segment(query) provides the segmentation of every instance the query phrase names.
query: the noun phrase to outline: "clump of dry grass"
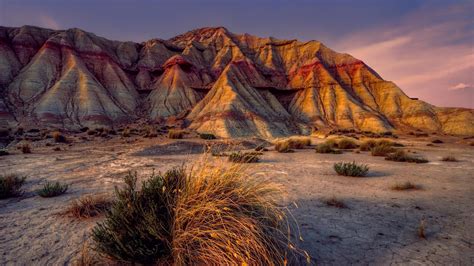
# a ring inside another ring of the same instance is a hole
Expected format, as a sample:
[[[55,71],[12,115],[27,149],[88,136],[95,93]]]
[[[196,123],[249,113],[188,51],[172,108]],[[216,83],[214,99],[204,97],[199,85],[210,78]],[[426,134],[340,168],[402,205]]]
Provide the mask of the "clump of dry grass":
[[[439,139],[435,139],[431,141],[432,143],[436,144],[440,144],[445,143],[441,140]]]
[[[322,144],[317,145],[315,149],[316,151],[316,153],[331,154],[341,154],[342,152],[338,150],[333,149],[330,144],[324,143],[320,143]]]
[[[25,182],[26,178],[25,176],[20,176],[13,174],[8,174],[4,175],[0,175],[0,199],[5,199],[5,198],[21,196],[23,194],[23,190],[21,188]]]
[[[108,211],[112,203],[110,196],[103,194],[97,195],[87,195],[73,201],[64,212],[63,214],[77,218],[89,218],[97,216],[104,213]]]
[[[309,137],[305,137],[299,136],[301,137],[292,137],[282,140],[276,142],[275,145],[275,150],[282,153],[291,152],[295,149],[303,149],[306,147],[311,145],[311,140]]]
[[[347,206],[343,201],[339,199],[334,196],[333,197],[326,199],[323,200],[323,201],[327,206],[339,208],[347,208]]]
[[[425,163],[429,162],[428,160],[422,157],[418,157],[412,156],[408,154],[403,150],[397,150],[397,151],[386,156],[385,159],[386,160],[394,161],[399,162],[420,163]]]
[[[22,152],[22,153],[27,154],[32,153],[32,151],[31,147],[29,143],[23,143],[20,147],[20,148]]]
[[[417,185],[409,181],[408,181],[401,183],[397,183],[391,186],[391,189],[394,190],[400,191],[409,190],[415,190],[420,189],[420,186]]]
[[[55,141],[55,142],[62,143],[66,143],[67,141],[66,137],[59,131],[54,131],[52,134],[52,136]]]
[[[116,199],[104,222],[99,223],[92,232],[96,250],[116,260],[142,264],[205,265],[280,265],[292,259],[296,248],[289,242],[289,229],[284,209],[279,205],[281,194],[281,187],[251,175],[239,164],[224,164],[214,165],[204,162],[189,169],[182,167],[172,169],[163,174],[152,174],[138,190],[136,173],[126,176],[126,187],[116,190]]]
[[[275,150],[281,153],[285,153],[294,152],[291,148],[290,143],[289,141],[280,141],[276,143],[275,144]]]
[[[447,156],[446,156],[441,159],[441,161],[450,162],[458,162],[458,159],[455,157],[451,155]]]
[[[353,140],[349,138],[343,138],[337,141],[337,147],[340,149],[353,149],[358,147],[357,143]]]
[[[184,133],[186,133],[182,130],[176,130],[170,129],[172,130],[169,130],[168,134],[168,138],[173,139],[182,139],[184,137]]]
[[[208,133],[199,133],[199,136],[201,139],[210,140],[216,139],[216,136],[214,134]]]
[[[39,196],[48,198],[49,197],[53,197],[58,196],[63,194],[68,190],[69,186],[66,184],[62,184],[58,182],[53,183],[51,182],[46,182],[41,189],[37,192]]]
[[[229,162],[240,163],[256,163],[260,161],[259,155],[262,155],[262,153],[258,152],[243,152],[245,153],[239,152],[234,152],[230,154],[228,158]]]
[[[363,141],[360,143],[360,150],[363,151],[369,151],[374,147],[376,146],[378,142],[376,140],[372,139],[368,139]]]
[[[426,222],[424,218],[422,220],[421,218],[418,228],[417,233],[419,238],[426,239]]]
[[[385,144],[379,143],[375,146],[370,149],[372,157],[373,156],[386,156],[390,153],[394,152],[395,150],[392,145],[388,144]]]

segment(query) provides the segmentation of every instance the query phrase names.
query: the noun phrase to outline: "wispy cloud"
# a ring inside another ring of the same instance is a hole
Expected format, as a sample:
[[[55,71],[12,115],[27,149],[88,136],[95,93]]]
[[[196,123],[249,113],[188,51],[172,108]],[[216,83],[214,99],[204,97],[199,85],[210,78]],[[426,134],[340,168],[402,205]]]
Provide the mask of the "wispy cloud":
[[[474,33],[472,19],[466,19],[466,12],[470,12],[469,8],[465,9],[455,6],[444,11],[440,10],[421,9],[405,17],[398,25],[385,25],[342,37],[336,49],[349,53],[362,60],[372,67],[387,80],[392,80],[411,96],[419,97],[435,104],[455,106],[474,107],[474,92],[467,96],[471,101],[458,102],[458,97],[449,94],[453,91],[453,84],[460,85],[473,84],[474,62],[473,43]]]
[[[39,25],[43,27],[57,30],[60,29],[60,25],[59,24],[55,19],[50,16],[45,14],[41,14],[38,18],[39,22]]]
[[[451,90],[459,90],[470,89],[474,89],[474,86],[473,86],[469,84],[462,83],[458,83],[458,84],[453,86],[448,89]]]

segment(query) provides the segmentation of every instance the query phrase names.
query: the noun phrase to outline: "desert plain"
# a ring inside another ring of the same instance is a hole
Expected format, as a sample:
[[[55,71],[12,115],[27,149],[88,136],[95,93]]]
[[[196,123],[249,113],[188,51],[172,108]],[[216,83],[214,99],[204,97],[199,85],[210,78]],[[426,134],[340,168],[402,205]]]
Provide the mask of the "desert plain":
[[[324,138],[311,136],[311,145],[290,153],[280,153],[274,150],[272,143],[250,138],[205,140],[190,136],[180,139],[170,139],[164,136],[149,138],[134,136],[127,138],[117,136],[104,138],[73,137],[72,143],[56,143],[51,139],[32,142],[32,154],[24,154],[10,146],[10,156],[0,156],[0,172],[27,176],[23,196],[0,200],[0,265],[53,265],[78,264],[85,244],[90,241],[90,231],[103,216],[86,219],[75,219],[61,214],[73,200],[91,194],[113,193],[114,187],[123,185],[123,176],[129,171],[137,171],[140,178],[145,178],[153,171],[162,171],[184,164],[190,165],[199,160],[207,160],[226,163],[227,158],[205,153],[206,147],[219,147],[227,151],[235,150],[250,151],[264,142],[267,148],[260,157],[260,162],[247,165],[251,173],[283,185],[286,197],[281,204],[288,207],[300,232],[301,238],[294,243],[310,255],[312,263],[319,265],[417,264],[426,265],[471,265],[474,261],[474,148],[468,144],[472,141],[452,136],[439,136],[417,137],[402,134],[395,142],[405,145],[403,149],[414,155],[421,155],[430,162],[421,164],[388,161],[357,149],[345,150],[340,154],[321,154],[315,152],[315,145],[324,142]],[[366,177],[349,177],[336,175],[332,164],[342,161],[367,164],[370,169]],[[70,185],[66,194],[51,198],[41,198],[35,192],[47,181],[57,181]],[[393,185],[407,181],[417,185],[418,189],[397,191],[392,189]],[[343,203],[342,209],[326,203],[331,198]],[[457,162],[447,162],[440,160],[447,155],[456,157]],[[433,144],[432,139],[440,139],[443,143]],[[424,236],[420,237],[419,228],[423,226]]]

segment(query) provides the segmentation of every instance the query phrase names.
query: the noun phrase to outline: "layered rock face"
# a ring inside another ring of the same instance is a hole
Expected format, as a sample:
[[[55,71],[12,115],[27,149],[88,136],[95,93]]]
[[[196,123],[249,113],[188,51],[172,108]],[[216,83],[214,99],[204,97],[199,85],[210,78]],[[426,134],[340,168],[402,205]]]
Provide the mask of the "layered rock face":
[[[467,135],[474,134],[474,110],[458,108],[438,108],[427,103],[409,98],[394,83],[384,80],[367,65],[349,55],[335,52],[317,41],[304,42],[257,37],[246,34],[232,34],[224,28],[202,28],[165,40],[155,39],[142,43],[111,41],[78,29],[56,31],[28,26],[18,28],[0,27],[0,123],[9,126],[33,126],[46,125],[73,129],[85,126],[113,126],[144,118],[153,121],[164,121],[170,117],[182,119],[189,128],[226,137],[254,136],[271,137],[309,133],[312,128],[354,128],[359,130],[379,132],[395,130],[411,130],[418,129],[443,133]]]

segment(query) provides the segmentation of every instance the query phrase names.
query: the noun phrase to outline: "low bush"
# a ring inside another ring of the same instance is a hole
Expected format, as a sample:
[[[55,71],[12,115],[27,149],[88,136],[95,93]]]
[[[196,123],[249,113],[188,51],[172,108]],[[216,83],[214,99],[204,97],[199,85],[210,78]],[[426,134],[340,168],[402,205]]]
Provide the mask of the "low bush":
[[[106,212],[109,210],[112,203],[112,200],[106,195],[100,194],[98,195],[87,195],[73,201],[65,211],[63,214],[77,218],[88,218],[97,216]]]
[[[451,156],[446,156],[441,159],[441,161],[450,162],[458,162],[457,158],[454,158],[456,157],[449,155]]]
[[[40,190],[38,190],[37,194],[42,197],[53,197],[58,196],[63,194],[67,191],[69,186],[66,184],[61,184],[58,182],[53,183],[51,182],[46,182]]]
[[[67,141],[66,137],[60,132],[58,131],[54,131],[52,134],[52,136],[55,141],[55,142],[62,143],[66,143]]]
[[[3,199],[11,197],[22,196],[23,192],[21,188],[24,185],[26,178],[25,176],[20,176],[13,174],[7,174],[5,175],[0,175],[0,199]]]
[[[118,261],[143,264],[174,265],[275,265],[291,259],[295,248],[289,241],[288,223],[283,207],[279,206],[281,193],[275,185],[256,177],[245,174],[241,167],[233,164],[226,167],[205,165],[201,167],[194,167],[189,171],[183,167],[171,169],[163,174],[152,174],[149,179],[143,182],[140,191],[137,185],[137,174],[129,174],[125,179],[125,187],[115,190],[116,198],[104,221],[99,223],[92,231],[92,237],[95,243],[95,250]]]
[[[401,183],[397,183],[392,186],[391,189],[394,190],[400,191],[405,190],[412,190],[419,189],[419,186],[416,185],[408,181],[407,182]]]
[[[441,140],[437,139],[430,141],[435,144],[440,144],[445,143]]]
[[[357,177],[361,177],[366,176],[369,170],[368,166],[364,164],[358,164],[354,162],[340,162],[335,164],[334,165],[334,169],[338,175],[348,176]]]
[[[168,134],[168,138],[173,139],[182,139],[184,136],[184,131],[182,130],[169,130]]]
[[[92,129],[88,129],[87,131],[87,135],[95,135],[96,134],[96,130]]]
[[[4,149],[0,149],[0,156],[4,156],[9,155],[9,154],[8,150]]]
[[[244,153],[238,152],[234,152],[230,154],[228,158],[229,162],[240,163],[254,163],[259,162],[260,159],[259,159],[258,155],[261,155],[261,153],[255,152],[250,152]]]
[[[210,140],[216,139],[216,136],[214,134],[206,133],[200,133],[199,136],[201,139]]]
[[[322,143],[322,144],[317,145],[315,149],[316,151],[316,153],[331,154],[341,154],[342,152],[338,150],[333,149],[330,145],[326,143]]]
[[[420,163],[425,163],[429,162],[427,159],[420,157],[411,156],[404,151],[402,150],[397,150],[397,151],[393,153],[386,156],[385,159],[386,160],[387,160],[399,162]]]

